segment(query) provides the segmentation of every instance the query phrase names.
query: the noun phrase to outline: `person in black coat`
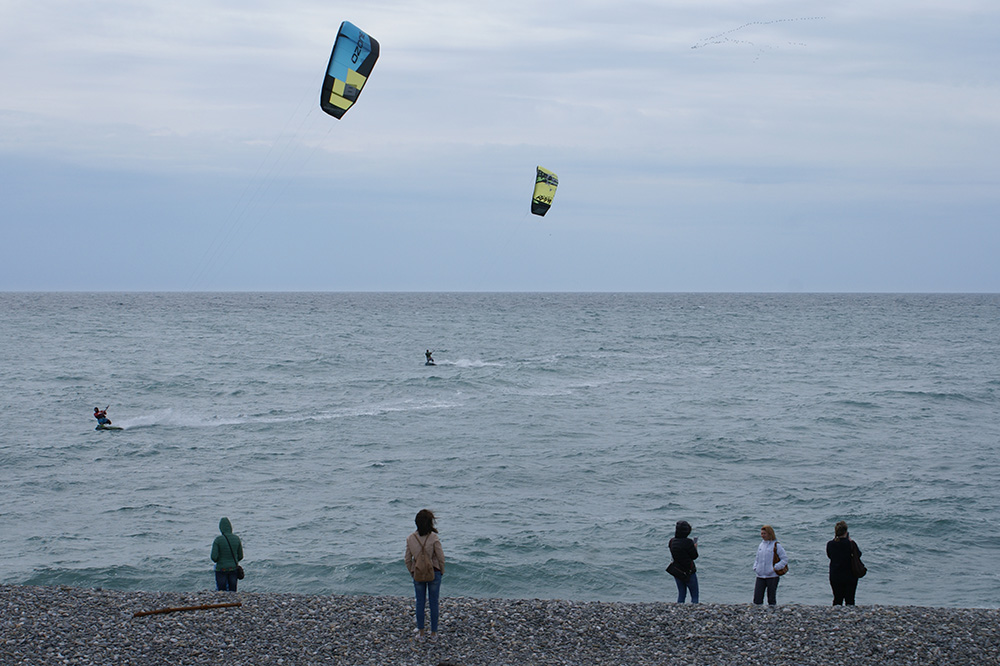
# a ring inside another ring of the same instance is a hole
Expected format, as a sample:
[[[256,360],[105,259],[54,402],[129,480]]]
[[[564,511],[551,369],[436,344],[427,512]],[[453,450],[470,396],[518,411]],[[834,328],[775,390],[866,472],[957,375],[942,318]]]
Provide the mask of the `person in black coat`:
[[[833,595],[833,605],[840,605],[844,603],[848,605],[854,605],[856,591],[859,579],[854,573],[852,567],[852,550],[856,550],[860,559],[861,551],[849,536],[847,523],[841,520],[835,524],[835,538],[827,543],[826,550],[830,562],[829,569],[829,577]]]
[[[687,521],[681,520],[676,523],[675,530],[675,536],[667,543],[673,560],[681,570],[690,572],[686,582],[683,578],[674,576],[678,591],[677,603],[685,603],[686,592],[690,591],[691,603],[699,603],[699,590],[695,564],[693,560],[698,557],[697,540],[689,538],[692,528]]]

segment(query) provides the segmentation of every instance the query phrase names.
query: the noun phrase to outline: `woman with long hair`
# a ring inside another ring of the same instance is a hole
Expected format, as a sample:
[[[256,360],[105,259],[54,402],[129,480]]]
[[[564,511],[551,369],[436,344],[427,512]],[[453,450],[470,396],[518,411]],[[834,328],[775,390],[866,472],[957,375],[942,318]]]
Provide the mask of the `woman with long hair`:
[[[419,640],[425,636],[425,606],[430,605],[431,638],[436,637],[439,614],[439,591],[444,570],[445,560],[442,546],[437,534],[434,515],[429,509],[423,509],[416,514],[415,520],[416,530],[407,537],[404,559],[407,568],[413,578],[416,603],[415,612]],[[429,558],[433,569],[433,580],[417,581],[417,564],[421,554]]]

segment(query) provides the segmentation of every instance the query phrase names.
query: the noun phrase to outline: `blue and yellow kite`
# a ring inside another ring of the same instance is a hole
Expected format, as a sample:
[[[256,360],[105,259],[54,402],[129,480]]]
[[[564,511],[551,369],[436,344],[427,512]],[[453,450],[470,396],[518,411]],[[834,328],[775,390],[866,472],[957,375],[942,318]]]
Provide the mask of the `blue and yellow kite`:
[[[351,23],[344,21],[341,25],[333,48],[322,88],[320,103],[322,110],[339,120],[357,100],[366,82],[379,55],[379,45],[377,41]]]

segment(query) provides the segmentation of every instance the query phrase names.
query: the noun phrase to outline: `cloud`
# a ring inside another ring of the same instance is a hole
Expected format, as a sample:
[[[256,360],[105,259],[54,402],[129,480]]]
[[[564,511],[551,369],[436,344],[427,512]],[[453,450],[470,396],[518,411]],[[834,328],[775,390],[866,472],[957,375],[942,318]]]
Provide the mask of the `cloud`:
[[[346,283],[301,259],[301,248],[333,247],[353,269],[349,283],[452,289],[475,283],[485,288],[624,288],[781,289],[809,255],[817,275],[793,279],[822,290],[863,283],[875,291],[889,281],[872,252],[858,253],[848,221],[902,234],[910,242],[879,246],[886,254],[903,247],[926,259],[926,243],[958,252],[956,258],[928,262],[941,285],[956,285],[955,273],[968,275],[967,289],[999,289],[1000,279],[971,249],[941,241],[941,233],[968,240],[994,214],[998,192],[993,150],[1000,128],[995,36],[1000,12],[987,2],[846,3],[792,2],[525,2],[481,6],[458,2],[370,2],[350,9],[321,2],[180,2],[163,4],[46,2],[9,4],[0,23],[0,64],[8,74],[0,107],[0,155],[7,169],[21,172],[20,190],[0,204],[0,215],[45,216],[44,225],[111,223],[136,235],[136,284],[174,288],[190,281],[195,258],[168,256],[158,241],[179,226],[205,246],[240,237],[225,250],[217,284],[264,287],[259,264],[266,255],[273,284],[335,289]],[[340,21],[351,20],[381,41],[382,54],[359,103],[339,122],[318,111],[319,83]],[[535,164],[550,166],[561,176],[557,204],[543,225],[519,226]],[[44,267],[27,275],[58,275],[72,249],[29,234],[20,240],[36,250]],[[786,234],[774,222],[784,218],[814,232],[835,230],[823,246],[838,249],[845,261],[820,261],[810,234]],[[496,229],[514,226],[530,238],[485,263],[498,241]],[[704,259],[729,247],[767,256],[767,268],[729,256],[723,263]],[[412,251],[426,232],[446,251],[431,266]],[[63,200],[37,205],[51,189],[46,171],[59,174]],[[487,263],[498,269],[474,282],[464,272]],[[103,275],[86,284],[123,283],[128,279]],[[119,208],[102,204],[96,195],[130,202]],[[924,290],[929,279],[899,269]],[[25,283],[7,271],[0,286]],[[844,271],[852,252],[863,267]],[[286,244],[270,245],[279,227]],[[559,255],[546,264],[535,253]],[[351,238],[350,251],[336,241]]]

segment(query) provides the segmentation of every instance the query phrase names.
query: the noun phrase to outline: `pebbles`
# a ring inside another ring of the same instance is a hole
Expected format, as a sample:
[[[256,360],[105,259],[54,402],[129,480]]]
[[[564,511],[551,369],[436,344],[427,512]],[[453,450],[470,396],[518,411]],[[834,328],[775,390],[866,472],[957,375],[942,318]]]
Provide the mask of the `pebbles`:
[[[48,587],[0,586],[0,664],[135,664],[274,664],[279,665],[330,664],[497,665],[704,664],[819,665],[1000,664],[1000,610],[862,606],[855,607],[643,604],[525,600],[441,598],[441,632],[435,640],[414,641],[413,601],[408,597],[360,597],[216,592],[178,593],[127,592]],[[162,608],[237,602],[243,606],[132,617],[136,612]]]

